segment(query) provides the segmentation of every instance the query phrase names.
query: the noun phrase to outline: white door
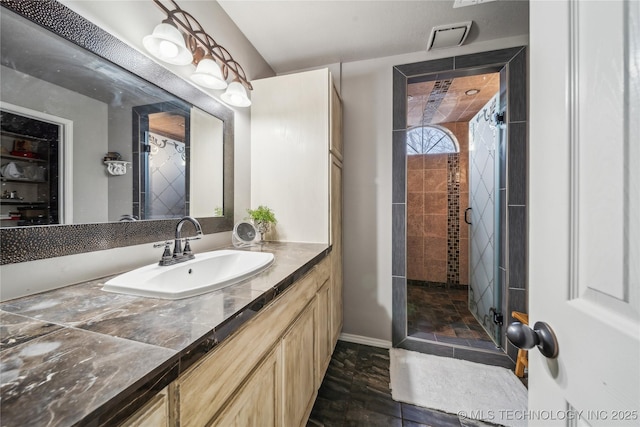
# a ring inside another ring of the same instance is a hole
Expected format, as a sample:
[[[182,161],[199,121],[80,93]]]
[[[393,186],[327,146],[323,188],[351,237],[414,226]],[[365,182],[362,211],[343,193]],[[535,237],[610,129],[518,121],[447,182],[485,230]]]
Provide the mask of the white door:
[[[530,148],[529,287],[530,321],[546,321],[556,333],[560,354],[556,360],[545,359],[536,349],[529,351],[529,425],[640,426],[640,287],[639,282],[640,200],[640,5],[639,1],[531,1],[530,5]]]

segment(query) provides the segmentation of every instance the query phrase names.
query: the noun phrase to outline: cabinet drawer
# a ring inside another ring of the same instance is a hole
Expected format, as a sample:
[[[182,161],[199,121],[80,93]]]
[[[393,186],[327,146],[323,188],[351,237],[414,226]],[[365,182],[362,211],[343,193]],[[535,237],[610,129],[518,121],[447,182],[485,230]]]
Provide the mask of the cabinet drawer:
[[[228,338],[218,347],[176,380],[176,384],[179,400],[178,419],[181,427],[190,426],[201,426],[213,418],[264,357],[308,303],[314,298],[317,289],[315,269],[294,284],[275,300]]]

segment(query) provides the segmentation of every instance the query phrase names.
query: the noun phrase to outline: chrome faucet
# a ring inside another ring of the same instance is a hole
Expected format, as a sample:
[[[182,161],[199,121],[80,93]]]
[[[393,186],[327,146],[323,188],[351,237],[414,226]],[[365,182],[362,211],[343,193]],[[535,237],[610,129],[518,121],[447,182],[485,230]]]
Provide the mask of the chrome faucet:
[[[186,261],[195,257],[190,247],[189,241],[200,239],[203,234],[200,223],[194,218],[190,216],[185,216],[177,223],[176,227],[174,245],[173,254],[171,253],[170,246],[170,242],[168,241],[160,245],[164,245],[164,251],[161,260],[159,261],[159,265],[166,266]],[[182,228],[185,222],[190,222],[194,225],[196,232],[196,237],[189,238],[185,238],[185,245],[183,250],[182,245],[182,235],[181,237]]]

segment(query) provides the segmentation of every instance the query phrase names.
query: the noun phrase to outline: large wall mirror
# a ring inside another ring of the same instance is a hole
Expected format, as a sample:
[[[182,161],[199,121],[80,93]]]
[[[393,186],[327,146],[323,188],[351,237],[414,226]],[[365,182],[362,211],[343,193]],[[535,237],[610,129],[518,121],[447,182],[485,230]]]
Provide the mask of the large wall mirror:
[[[0,151],[0,231],[2,238],[2,264],[156,241],[170,237],[176,218],[188,215],[200,218],[205,233],[231,230],[233,222],[233,112],[228,108],[56,1],[3,0],[0,12],[1,73],[0,90],[1,130]],[[10,245],[54,239],[68,240],[71,236],[84,242],[69,244],[63,252],[46,249],[49,245],[38,245],[26,255],[17,255]],[[95,235],[109,236],[92,245]]]

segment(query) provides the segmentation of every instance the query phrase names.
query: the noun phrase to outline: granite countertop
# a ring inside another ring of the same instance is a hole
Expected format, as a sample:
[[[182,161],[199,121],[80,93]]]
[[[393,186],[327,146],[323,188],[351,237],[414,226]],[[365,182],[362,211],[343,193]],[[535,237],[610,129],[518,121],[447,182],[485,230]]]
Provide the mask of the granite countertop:
[[[13,300],[0,304],[0,421],[2,426],[39,426],[98,425],[122,421],[177,377],[202,356],[208,352],[328,254],[329,246],[322,244],[285,243],[269,242],[261,249],[275,254],[275,261],[266,271],[235,286],[198,296],[177,300],[165,300],[105,292],[101,288],[105,278]]]

